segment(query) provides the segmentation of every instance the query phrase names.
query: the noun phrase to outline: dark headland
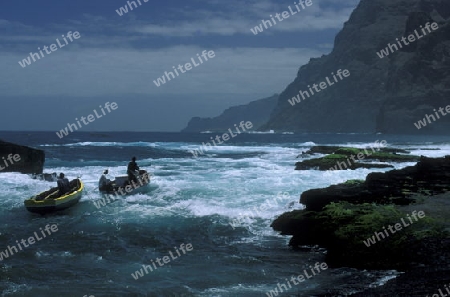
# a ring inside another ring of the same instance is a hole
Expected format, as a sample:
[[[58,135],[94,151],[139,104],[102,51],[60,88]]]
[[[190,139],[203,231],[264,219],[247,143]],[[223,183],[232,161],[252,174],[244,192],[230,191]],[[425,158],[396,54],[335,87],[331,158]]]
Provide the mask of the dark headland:
[[[300,67],[296,77],[281,93],[273,106],[265,98],[258,104],[266,109],[260,118],[264,123],[256,126],[262,131],[272,130],[276,132],[351,133],[430,134],[447,134],[450,127],[450,117],[433,111],[449,106],[450,90],[450,77],[448,73],[450,66],[450,0],[362,0],[335,39],[332,52],[319,58],[312,58],[309,63]],[[210,119],[193,118],[184,132],[205,131],[220,127],[224,130],[228,129],[229,125],[242,120],[242,108],[231,108],[222,116]],[[321,82],[339,69],[348,69],[352,75],[292,107],[288,101],[299,94],[301,90],[307,90],[307,86]],[[400,48],[396,40],[414,33],[418,30],[420,38]],[[421,30],[428,23],[437,23],[438,29],[424,36]],[[435,116],[436,124],[431,117],[426,126],[419,129],[413,124],[424,119],[427,115]],[[377,53],[385,49],[389,43],[398,46],[398,51],[394,46],[387,56],[380,58]],[[247,112],[252,108],[255,115],[261,111],[256,100],[252,106],[247,106]]]
[[[254,127],[258,128],[267,122],[271,114],[277,103],[278,95],[273,95],[273,96],[251,102],[245,105],[231,107],[226,110],[219,116],[211,118],[205,118],[195,117],[190,120],[186,128],[181,131],[182,132],[222,131],[226,131],[236,123],[244,120],[252,122]]]
[[[18,172],[28,174],[38,174],[42,173],[45,161],[45,154],[43,150],[36,149],[7,142],[0,140],[0,172]]]

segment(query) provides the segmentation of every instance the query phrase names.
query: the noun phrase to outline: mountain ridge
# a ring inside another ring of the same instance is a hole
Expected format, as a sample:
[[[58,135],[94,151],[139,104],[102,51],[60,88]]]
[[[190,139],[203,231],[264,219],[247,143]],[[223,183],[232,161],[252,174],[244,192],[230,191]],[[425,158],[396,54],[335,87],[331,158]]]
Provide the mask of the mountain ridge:
[[[189,122],[186,128],[185,128],[180,132],[187,132],[220,131],[218,132],[225,131],[241,121],[251,121],[255,130],[256,129],[268,121],[270,115],[277,103],[278,94],[274,94],[273,96],[253,101],[247,104],[231,107],[222,112],[219,116],[211,118],[207,118],[193,117]]]

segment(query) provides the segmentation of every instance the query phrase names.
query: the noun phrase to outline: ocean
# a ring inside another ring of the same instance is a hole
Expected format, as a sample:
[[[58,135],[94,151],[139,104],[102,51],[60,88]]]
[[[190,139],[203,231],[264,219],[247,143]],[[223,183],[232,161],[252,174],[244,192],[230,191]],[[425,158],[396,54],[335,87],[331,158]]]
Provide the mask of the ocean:
[[[80,177],[85,184],[85,190],[80,203],[69,209],[46,216],[29,213],[22,203],[26,199],[57,184],[31,179],[29,175],[14,173],[0,173],[0,296],[31,296],[35,297],[62,296],[86,297],[115,296],[317,296],[337,289],[343,294],[371,286],[377,286],[399,274],[395,271],[366,271],[349,268],[328,268],[296,285],[280,287],[287,280],[311,270],[311,266],[324,261],[326,251],[319,248],[308,251],[295,251],[288,247],[289,238],[271,230],[270,223],[278,216],[287,211],[303,208],[298,201],[301,193],[308,189],[325,187],[351,179],[364,179],[368,173],[386,169],[365,169],[338,171],[294,171],[294,164],[302,158],[297,155],[315,145],[369,146],[377,140],[386,140],[389,147],[409,149],[415,154],[436,157],[450,154],[450,140],[444,136],[413,136],[370,134],[241,134],[195,158],[190,152],[217,135],[208,133],[152,133],[98,132],[73,133],[61,139],[53,132],[0,132],[0,139],[44,150],[46,154],[45,173],[64,172],[69,179]],[[128,161],[135,156],[140,167],[151,172],[151,185],[148,192],[127,196],[100,207],[94,204],[102,198],[97,189],[98,180],[104,169],[109,169],[110,176],[125,175]],[[6,257],[5,252],[18,241],[34,236],[35,231],[42,239]],[[43,238],[40,229],[57,224],[58,230]],[[392,164],[398,169],[414,163]]]

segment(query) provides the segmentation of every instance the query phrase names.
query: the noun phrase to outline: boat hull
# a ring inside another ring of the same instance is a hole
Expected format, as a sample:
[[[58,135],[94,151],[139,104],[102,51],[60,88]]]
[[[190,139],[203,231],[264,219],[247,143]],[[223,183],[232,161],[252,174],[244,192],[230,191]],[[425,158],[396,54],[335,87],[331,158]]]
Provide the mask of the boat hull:
[[[76,184],[76,185],[71,192],[61,197],[53,198],[58,192],[58,188],[53,188],[50,190],[39,194],[31,198],[24,201],[24,204],[27,210],[34,213],[44,214],[61,210],[66,209],[73,206],[78,203],[82,196],[82,193],[84,189],[84,185],[82,181],[78,179],[71,181],[71,184]]]
[[[131,195],[148,191],[150,182],[150,175],[146,170],[141,170],[137,183],[133,182],[131,184],[127,184],[128,178],[127,176],[116,177],[115,182],[116,186],[112,189],[108,190],[99,190],[102,194],[117,195],[123,196],[127,195]]]

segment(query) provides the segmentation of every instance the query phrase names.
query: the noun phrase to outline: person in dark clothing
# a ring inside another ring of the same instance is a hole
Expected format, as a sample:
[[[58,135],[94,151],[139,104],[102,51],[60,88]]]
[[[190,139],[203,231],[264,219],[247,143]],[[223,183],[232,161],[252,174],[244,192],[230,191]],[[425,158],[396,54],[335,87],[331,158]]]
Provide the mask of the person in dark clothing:
[[[57,184],[59,191],[58,195],[61,196],[62,196],[68,192],[70,191],[70,184],[67,178],[66,179],[63,173],[60,173],[59,178],[57,181]]]
[[[139,167],[136,162],[136,157],[133,157],[131,162],[129,162],[127,170],[128,178],[128,179],[131,183],[131,181],[138,182],[137,177],[139,174]]]

